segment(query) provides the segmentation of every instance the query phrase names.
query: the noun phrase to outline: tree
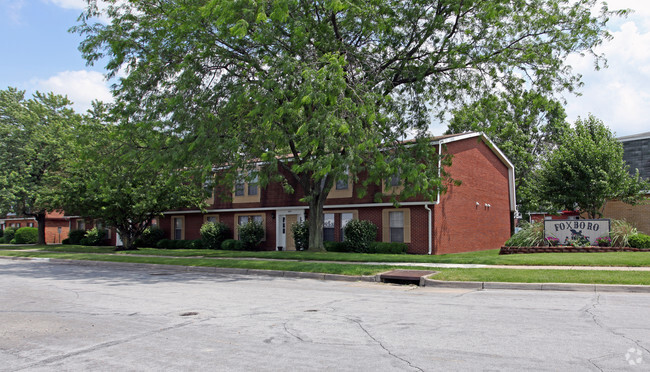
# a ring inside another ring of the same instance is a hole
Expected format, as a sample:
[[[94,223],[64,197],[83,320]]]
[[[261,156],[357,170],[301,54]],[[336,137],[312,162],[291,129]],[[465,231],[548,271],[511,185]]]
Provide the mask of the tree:
[[[614,137],[610,130],[598,119],[590,115],[585,119],[578,119],[574,127],[566,132],[560,146],[546,157],[535,177],[540,199],[548,202],[560,209],[580,210],[587,213],[590,219],[602,216],[602,210],[608,200],[619,199],[627,203],[634,204],[643,197],[642,191],[650,189],[650,184],[640,179],[638,172],[632,177],[628,172],[628,167],[624,161],[622,145]]]
[[[468,131],[477,131],[484,132],[504,153],[513,164],[515,169],[515,179],[517,202],[522,212],[533,210],[534,197],[531,191],[530,176],[543,157],[557,147],[562,136],[569,126],[565,120],[566,115],[561,103],[538,92],[519,88],[509,92],[492,93],[458,109],[452,111],[452,116],[447,133],[460,133]]]
[[[575,51],[589,53],[608,36],[605,25],[610,13],[605,6],[600,16],[590,14],[595,0],[460,1],[456,0],[378,1],[353,0],[171,1],[133,0],[128,2],[114,1],[105,9],[111,24],[93,24],[92,18],[102,13],[94,0],[89,0],[89,6],[73,29],[86,37],[79,48],[90,64],[106,57],[109,78],[124,70],[129,74],[116,86],[117,110],[136,123],[146,123],[153,132],[180,138],[179,145],[163,154],[181,160],[184,167],[201,170],[206,177],[215,165],[224,171],[219,181],[232,184],[238,172],[251,170],[257,162],[266,164],[259,172],[262,185],[272,180],[283,181],[288,192],[300,191],[309,205],[309,250],[322,250],[323,204],[334,182],[367,171],[373,184],[398,173],[406,189],[394,203],[417,194],[432,200],[447,188],[449,177],[437,169],[438,162],[426,134],[431,113],[440,114],[459,98],[510,87],[524,76],[527,83],[544,94],[561,89],[571,89],[580,82],[564,63],[566,55]],[[399,144],[408,135],[417,139],[406,147]],[[603,57],[594,54],[598,67]]]
[[[34,217],[38,223],[38,244],[45,244],[45,221],[46,213],[60,208],[53,200],[61,180],[64,176],[62,164],[71,153],[74,146],[72,134],[81,121],[81,116],[71,108],[71,102],[65,97],[51,93],[44,94],[36,92],[30,100],[25,100],[25,93],[14,88],[0,91],[0,214],[12,213]]]
[[[202,183],[187,177],[182,169],[175,169],[172,165],[158,162],[152,154],[163,149],[172,139],[159,135],[135,136],[133,131],[126,132],[110,117],[106,115],[106,106],[96,102],[93,109],[85,119],[84,124],[76,131],[77,150],[66,165],[68,175],[62,184],[59,203],[64,206],[67,212],[102,220],[108,227],[115,227],[122,240],[125,249],[135,249],[134,242],[151,223],[154,218],[161,216],[162,212],[172,209],[200,205],[206,198]]]

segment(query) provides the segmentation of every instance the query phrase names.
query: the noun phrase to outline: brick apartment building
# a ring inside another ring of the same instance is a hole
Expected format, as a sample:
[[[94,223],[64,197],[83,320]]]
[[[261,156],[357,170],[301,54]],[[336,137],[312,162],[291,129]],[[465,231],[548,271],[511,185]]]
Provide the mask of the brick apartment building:
[[[56,244],[61,243],[62,240],[67,238],[70,230],[69,219],[61,212],[47,212],[45,220],[45,241],[49,244]],[[16,228],[27,227],[38,227],[38,223],[34,217],[22,217],[14,215],[7,215],[6,217],[0,220],[0,229],[4,230],[5,228],[12,227]]]
[[[348,221],[355,219],[368,220],[378,226],[377,241],[401,241],[409,246],[408,252],[416,254],[442,254],[500,248],[511,235],[511,215],[515,210],[514,167],[496,146],[483,133],[465,133],[431,138],[431,145],[440,151],[453,155],[452,166],[445,168],[453,179],[463,181],[461,186],[452,186],[434,202],[418,198],[409,199],[396,208],[386,199],[382,202],[374,202],[373,195],[382,190],[386,193],[385,185],[369,186],[366,195],[361,198],[355,193],[355,183],[341,182],[331,189],[324,210],[324,240],[341,241],[343,237],[342,229]],[[205,213],[198,209],[168,211],[158,223],[170,239],[199,239],[201,225],[208,221],[219,221],[229,226],[237,239],[237,226],[250,220],[261,221],[265,229],[264,250],[295,250],[290,226],[309,217],[307,204],[300,201],[302,195],[297,191],[293,194],[287,194],[281,185],[273,183],[262,189],[255,184],[241,184],[236,187],[231,201],[212,199]]]
[[[623,157],[629,167],[631,173],[635,175],[637,168],[641,177],[650,181],[650,132],[646,132],[629,136],[619,137],[618,140],[622,143],[624,151]],[[604,208],[603,215],[606,218],[619,219],[624,219],[634,224],[638,230],[646,234],[650,234],[650,189],[647,194],[648,199],[643,203],[633,206],[622,202],[618,200],[612,200],[608,201]]]

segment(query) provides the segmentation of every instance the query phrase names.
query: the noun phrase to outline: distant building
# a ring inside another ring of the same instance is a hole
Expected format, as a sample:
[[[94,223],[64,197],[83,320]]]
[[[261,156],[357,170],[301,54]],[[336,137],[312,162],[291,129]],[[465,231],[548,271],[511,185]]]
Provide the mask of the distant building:
[[[631,174],[636,174],[636,170],[638,169],[640,176],[646,180],[650,180],[650,132],[637,134],[617,138],[623,144],[624,153],[623,158],[629,166],[629,170]],[[604,209],[603,214],[605,218],[623,219],[635,225],[640,232],[650,234],[650,190],[647,190],[647,200],[638,205],[633,206],[617,200],[612,200],[607,203]]]
[[[51,212],[46,214],[45,223],[45,241],[49,244],[57,244],[62,242],[62,240],[67,238],[70,230],[68,218],[64,216],[62,212]],[[17,229],[23,227],[38,227],[38,223],[34,217],[26,217],[18,216],[15,214],[10,214],[0,220],[0,229],[4,230],[9,227],[15,228]]]

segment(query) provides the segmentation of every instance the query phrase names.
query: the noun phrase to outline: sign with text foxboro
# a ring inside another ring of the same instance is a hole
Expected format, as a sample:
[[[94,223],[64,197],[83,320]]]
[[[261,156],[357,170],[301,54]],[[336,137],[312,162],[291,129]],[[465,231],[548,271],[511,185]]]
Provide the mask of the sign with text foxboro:
[[[600,237],[609,237],[610,229],[610,219],[580,219],[578,220],[544,220],[544,233],[545,238],[554,237],[558,239],[560,244],[564,245],[568,245],[571,241],[583,238],[588,239],[590,243],[596,245],[596,239]]]

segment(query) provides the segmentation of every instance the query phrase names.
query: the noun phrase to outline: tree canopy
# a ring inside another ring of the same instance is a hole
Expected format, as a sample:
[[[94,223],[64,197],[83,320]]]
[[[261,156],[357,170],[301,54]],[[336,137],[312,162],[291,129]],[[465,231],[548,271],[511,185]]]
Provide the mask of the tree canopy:
[[[564,109],[561,103],[538,92],[519,89],[496,94],[492,93],[458,109],[452,111],[452,116],[447,133],[461,133],[467,131],[477,131],[484,132],[504,153],[513,164],[515,168],[517,202],[520,212],[532,211],[534,200],[531,189],[531,174],[544,156],[557,147],[564,133],[569,127]]]
[[[83,124],[75,133],[78,146],[74,154],[66,163],[67,176],[62,183],[59,202],[68,213],[102,220],[107,226],[116,228],[125,249],[133,249],[135,241],[156,217],[160,217],[165,210],[200,205],[206,197],[202,181],[194,180],[172,165],[159,162],[153,154],[163,151],[171,139],[149,133],[147,136],[137,136],[134,131],[123,131],[116,120],[106,115],[106,106],[96,103]]]
[[[642,191],[650,189],[650,184],[640,179],[638,172],[633,177],[628,172],[628,167],[623,159],[623,146],[597,117],[590,115],[585,119],[577,119],[575,126],[566,132],[560,146],[543,161],[535,179],[540,200],[549,202],[558,209],[580,210],[587,213],[590,219],[602,216],[602,210],[608,200],[618,199],[631,204],[638,202],[644,195]]]
[[[38,244],[45,244],[45,217],[47,212],[61,208],[55,201],[61,180],[65,178],[63,163],[71,154],[75,145],[73,135],[75,129],[82,122],[82,116],[74,112],[70,101],[65,97],[51,93],[47,94],[36,92],[31,99],[25,99],[25,92],[12,88],[0,91],[0,215],[15,213],[20,216],[34,217],[38,223]]]
[[[335,180],[367,170],[373,183],[399,172],[405,187],[402,199],[417,194],[433,200],[439,191],[444,191],[449,180],[437,168],[436,155],[425,135],[432,114],[440,114],[461,99],[526,83],[543,94],[563,89],[572,90],[580,81],[563,61],[570,52],[589,53],[608,36],[605,25],[610,13],[605,6],[598,16],[590,12],[596,0],[528,0],[516,1],[440,0],[434,1],[366,0],[241,0],[163,1],[149,0],[113,1],[106,11],[110,24],[93,23],[93,17],[102,12],[92,0],[74,30],[86,37],[79,48],[90,63],[107,58],[108,77],[127,72],[115,89],[118,112],[154,132],[182,139],[163,155],[182,160],[184,167],[202,170],[206,177],[213,167],[226,165],[233,174],[260,160],[269,164],[259,181],[279,180],[278,168],[285,169],[301,190],[310,206],[310,249],[322,249],[322,205]],[[417,140],[407,147],[398,145],[407,136]],[[597,67],[603,62],[602,57],[594,54]],[[287,192],[295,191],[286,181]],[[219,179],[233,182],[234,176]],[[283,161],[290,154],[292,162]]]

